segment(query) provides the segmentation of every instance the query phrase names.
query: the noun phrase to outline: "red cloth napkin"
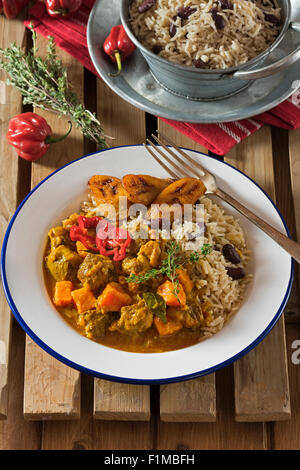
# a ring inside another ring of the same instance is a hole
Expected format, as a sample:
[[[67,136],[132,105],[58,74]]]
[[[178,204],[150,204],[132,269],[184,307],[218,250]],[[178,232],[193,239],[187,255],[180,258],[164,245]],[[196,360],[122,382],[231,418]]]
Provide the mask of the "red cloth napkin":
[[[300,127],[300,97],[299,90],[296,90],[294,94],[288,99],[271,110],[252,118],[228,123],[208,124],[200,124],[184,123],[160,118],[164,121],[193,140],[204,146],[214,153],[220,155],[226,154],[230,149],[257,130],[264,124],[268,124],[287,129],[294,129]],[[38,2],[34,5],[30,11],[30,18],[24,23],[28,27],[32,24],[35,31],[45,37],[53,36],[56,42],[57,46],[64,50],[74,57],[85,67],[97,75],[97,73],[93,65],[88,52],[86,37],[86,27],[90,11],[96,0],[83,0],[83,4],[77,13],[72,18],[65,18],[61,17],[55,18],[50,17],[47,13],[44,3]]]

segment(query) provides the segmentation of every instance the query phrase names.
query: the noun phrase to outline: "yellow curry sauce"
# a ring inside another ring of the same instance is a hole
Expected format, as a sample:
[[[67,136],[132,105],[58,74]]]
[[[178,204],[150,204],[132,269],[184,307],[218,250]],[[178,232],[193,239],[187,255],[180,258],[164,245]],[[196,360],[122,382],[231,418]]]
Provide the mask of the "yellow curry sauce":
[[[172,296],[166,289],[168,281],[165,275],[159,274],[159,268],[168,255],[168,246],[165,240],[132,240],[126,251],[126,255],[122,260],[114,261],[111,256],[104,256],[95,251],[88,250],[80,241],[72,241],[70,237],[70,228],[78,223],[79,214],[73,214],[60,225],[49,230],[47,245],[44,258],[44,268],[45,280],[50,297],[56,309],[71,326],[81,334],[92,340],[109,347],[132,352],[147,353],[162,352],[184,348],[200,341],[202,337],[201,328],[210,323],[210,313],[201,302],[201,290],[196,287],[187,274],[188,268],[178,271],[179,284],[184,301],[178,301],[178,296]],[[152,269],[157,269],[157,275],[142,282],[127,282],[131,276],[143,276]],[[95,237],[96,229],[88,228],[88,234]],[[163,301],[159,304],[153,304],[153,298]],[[64,287],[62,296],[57,287]],[[164,306],[164,312],[158,309]],[[161,292],[162,297],[156,293]],[[70,288],[68,293],[65,288]]]

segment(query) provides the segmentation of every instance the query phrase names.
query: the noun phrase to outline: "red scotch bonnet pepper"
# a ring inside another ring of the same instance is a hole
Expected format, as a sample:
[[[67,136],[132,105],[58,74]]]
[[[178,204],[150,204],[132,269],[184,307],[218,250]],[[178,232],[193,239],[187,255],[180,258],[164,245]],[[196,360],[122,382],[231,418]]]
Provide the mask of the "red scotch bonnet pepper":
[[[82,3],[82,0],[46,0],[46,4],[47,10],[49,15],[53,17],[62,16],[70,16],[77,12],[80,7]]]
[[[67,133],[63,136],[56,139],[52,138],[52,130],[44,118],[32,112],[29,112],[20,114],[11,119],[9,123],[9,128],[6,136],[8,143],[14,147],[21,158],[31,161],[34,161],[42,157],[47,151],[50,145],[50,144],[58,142],[68,136],[72,128],[71,122],[69,122],[70,127]]]
[[[4,13],[5,16],[10,19],[16,17],[23,9],[29,2],[29,0],[0,0],[0,13]]]
[[[122,25],[117,25],[112,28],[110,34],[106,39],[103,46],[105,52],[110,58],[114,63],[117,63],[118,70],[116,74],[109,74],[112,76],[118,76],[122,69],[122,61],[126,60],[134,51],[136,47],[127,35]]]

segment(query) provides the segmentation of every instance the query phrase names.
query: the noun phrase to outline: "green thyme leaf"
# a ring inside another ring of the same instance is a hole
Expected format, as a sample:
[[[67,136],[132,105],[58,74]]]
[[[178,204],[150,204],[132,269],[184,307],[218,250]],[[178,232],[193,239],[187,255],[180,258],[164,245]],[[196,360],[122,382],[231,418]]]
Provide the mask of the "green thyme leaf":
[[[194,252],[190,255],[189,261],[190,259],[190,262],[195,262],[199,261],[200,257],[200,253],[196,251]]]
[[[203,246],[201,248],[201,253],[205,256],[211,253],[212,249],[212,246],[210,244],[206,243],[207,244],[203,244]]]
[[[184,266],[188,262],[196,262],[200,260],[201,255],[207,256],[212,250],[211,244],[204,244],[201,248],[200,252],[194,251],[189,257],[182,253],[180,247],[179,243],[175,241],[170,241],[167,246],[166,258],[162,260],[160,268],[154,268],[141,275],[131,274],[131,276],[126,278],[126,281],[129,283],[133,282],[138,283],[142,283],[154,278],[156,278],[160,275],[167,276],[171,281],[173,285],[174,289],[174,294],[178,301],[179,286],[179,282],[176,271]]]

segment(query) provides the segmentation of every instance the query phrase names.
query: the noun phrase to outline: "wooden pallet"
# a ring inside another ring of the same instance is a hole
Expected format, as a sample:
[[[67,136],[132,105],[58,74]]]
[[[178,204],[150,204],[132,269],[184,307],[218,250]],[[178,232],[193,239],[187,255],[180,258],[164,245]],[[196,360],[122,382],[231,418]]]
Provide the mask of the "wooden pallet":
[[[187,382],[153,387],[118,384],[98,379],[92,379],[62,364],[42,350],[27,336],[24,345],[25,355],[20,343],[23,334],[14,323],[14,337],[11,342],[12,321],[8,306],[1,291],[0,307],[0,418],[7,419],[10,447],[4,437],[5,421],[0,424],[0,448],[16,448],[16,437],[11,436],[17,426],[28,433],[21,443],[29,448],[36,445],[39,428],[30,423],[34,421],[53,421],[48,427],[48,439],[44,443],[44,448],[69,448],[73,433],[79,436],[72,448],[90,448],[90,437],[95,432],[102,432],[99,446],[105,447],[113,428],[114,439],[130,429],[119,423],[117,428],[103,427],[106,421],[151,421],[151,428],[158,429],[158,438],[140,424],[133,428],[136,448],[172,448],[184,446],[178,436],[188,430],[190,448],[210,448],[210,437],[221,449],[229,446],[224,436],[229,422],[231,445],[240,448],[269,448],[266,426],[244,424],[240,422],[261,422],[294,420],[299,423],[299,398],[296,402],[296,418],[291,414],[285,322],[283,316],[267,337],[256,348],[233,365],[215,374]],[[266,125],[225,156],[225,160],[243,171],[259,183],[276,202],[285,216],[294,236],[300,240],[300,132],[273,131]],[[8,222],[18,203],[31,188],[52,171],[77,157],[94,150],[93,145],[84,141],[79,131],[75,129],[67,140],[51,148],[41,161],[31,165],[18,159],[3,139],[10,116],[22,111],[21,97],[11,88],[6,88],[0,99],[0,152],[2,160],[1,173],[0,229],[2,237]],[[104,125],[106,133],[115,137],[110,145],[139,144],[157,127],[157,121],[120,99],[100,80],[95,79],[65,53],[58,53],[70,70],[70,76],[76,92],[84,99],[90,108],[95,108]],[[299,287],[297,276],[286,314],[289,342],[299,330]],[[14,21],[9,23],[0,18],[0,48],[12,42],[24,43],[24,28],[20,22]],[[202,151],[207,151],[159,120],[158,127],[179,145]],[[55,133],[62,134],[67,127],[66,119],[58,120],[52,113],[39,111],[48,121]],[[24,380],[14,372],[15,361],[24,364]],[[274,439],[279,448],[279,434],[286,428],[278,422]],[[46,52],[46,41],[38,37],[39,55]],[[185,427],[184,422],[207,423],[206,427]],[[58,438],[65,432],[69,432],[63,447]],[[248,432],[249,442],[243,441],[242,432]],[[292,374],[292,383],[295,388],[298,379]],[[12,423],[8,410],[15,415]],[[99,421],[99,428],[90,423]],[[129,441],[122,435],[121,442]],[[12,390],[18,385],[18,392]],[[19,406],[23,403],[22,414]],[[176,423],[181,423],[178,429]]]

